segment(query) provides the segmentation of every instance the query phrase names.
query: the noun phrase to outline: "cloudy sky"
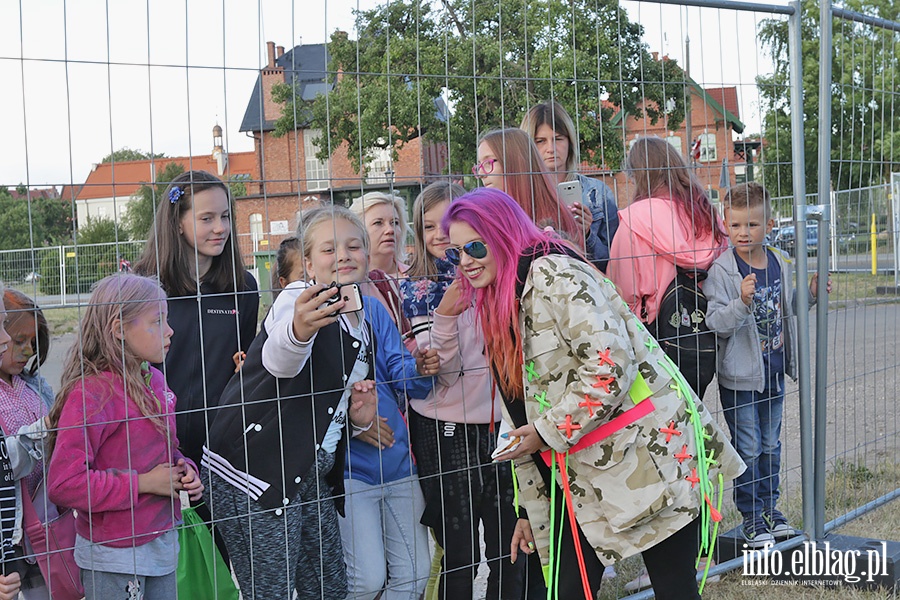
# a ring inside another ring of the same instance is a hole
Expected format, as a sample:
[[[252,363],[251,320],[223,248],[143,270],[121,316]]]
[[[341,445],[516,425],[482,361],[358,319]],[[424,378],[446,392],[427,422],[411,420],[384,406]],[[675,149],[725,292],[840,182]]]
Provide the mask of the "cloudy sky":
[[[218,122],[222,126],[228,151],[251,151],[253,142],[238,130],[258,69],[266,63],[266,41],[285,46],[324,42],[335,29],[353,30],[352,8],[371,9],[378,0],[159,0],[152,2],[145,0],[8,0],[0,3],[0,114],[6,122],[0,144],[0,185],[59,185],[84,181],[93,165],[112,150],[125,147],[174,155],[206,154],[212,150],[211,128]],[[754,75],[771,70],[755,40],[756,23],[766,15],[623,1],[631,19],[644,24],[650,50],[664,51],[683,63],[683,38],[691,36],[692,76],[705,86],[738,85],[743,118],[750,131],[758,129]]]

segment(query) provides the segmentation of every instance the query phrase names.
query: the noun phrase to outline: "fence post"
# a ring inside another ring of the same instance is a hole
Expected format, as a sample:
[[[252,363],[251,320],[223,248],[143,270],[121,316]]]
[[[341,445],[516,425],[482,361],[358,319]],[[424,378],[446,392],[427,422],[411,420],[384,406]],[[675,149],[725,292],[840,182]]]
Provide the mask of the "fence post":
[[[791,5],[795,9],[789,17],[791,132],[793,158],[792,169],[794,201],[795,251],[797,262],[797,282],[801,282],[801,273],[805,277],[807,266],[805,222],[806,191],[805,168],[802,69],[802,8],[799,0],[795,0]],[[801,466],[801,487],[803,523],[805,533],[811,538],[814,532],[813,525],[815,520],[814,471],[812,407],[810,389],[810,343],[808,307],[808,298],[803,294],[797,294],[799,403]],[[804,225],[801,233],[801,212]]]
[[[60,302],[62,306],[66,306],[66,280],[65,257],[65,249],[63,245],[59,246],[60,282],[60,291],[61,295]]]

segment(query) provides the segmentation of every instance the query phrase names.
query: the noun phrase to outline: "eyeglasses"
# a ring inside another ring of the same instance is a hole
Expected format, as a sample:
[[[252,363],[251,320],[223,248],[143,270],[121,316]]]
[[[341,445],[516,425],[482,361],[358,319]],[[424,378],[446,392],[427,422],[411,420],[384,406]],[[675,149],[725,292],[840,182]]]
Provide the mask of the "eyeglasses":
[[[494,168],[494,164],[499,160],[491,157],[473,165],[472,170],[474,176],[479,177],[479,170],[482,175],[487,175],[492,173]]]
[[[450,263],[459,266],[461,257],[461,250],[474,259],[482,259],[486,257],[488,251],[485,243],[478,240],[465,243],[461,248],[457,246],[452,246],[445,249],[445,256]]]

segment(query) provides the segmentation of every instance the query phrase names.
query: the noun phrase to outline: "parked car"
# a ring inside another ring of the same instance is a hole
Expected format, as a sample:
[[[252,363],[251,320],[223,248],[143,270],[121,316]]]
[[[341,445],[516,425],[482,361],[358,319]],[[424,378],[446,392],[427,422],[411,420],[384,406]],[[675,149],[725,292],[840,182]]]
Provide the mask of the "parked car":
[[[24,278],[24,282],[29,283],[38,282],[41,278],[41,274],[33,271],[27,274]]]
[[[795,236],[795,226],[791,225],[780,228],[774,240],[774,245],[782,250],[791,256],[795,256],[795,247],[796,243]],[[816,254],[818,245],[818,228],[814,225],[807,225],[806,231],[807,233],[807,249],[809,254]]]

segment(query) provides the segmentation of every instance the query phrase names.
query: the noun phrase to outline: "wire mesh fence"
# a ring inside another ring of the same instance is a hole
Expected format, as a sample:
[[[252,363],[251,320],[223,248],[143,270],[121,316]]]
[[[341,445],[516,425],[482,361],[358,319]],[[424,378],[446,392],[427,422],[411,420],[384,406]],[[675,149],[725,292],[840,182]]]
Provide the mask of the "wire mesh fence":
[[[43,46],[34,42],[41,18],[27,3],[0,9],[6,40],[0,48],[0,74],[16,92],[2,100],[15,127],[0,177],[0,281],[36,299],[55,331],[42,372],[54,388],[90,380],[89,357],[79,368],[62,358],[87,337],[79,328],[94,284],[111,274],[135,271],[159,278],[169,297],[170,355],[157,363],[177,401],[176,435],[202,475],[212,514],[198,513],[217,532],[224,561],[211,571],[233,573],[244,597],[401,597],[521,597],[561,578],[526,560],[509,567],[514,496],[534,492],[534,483],[491,459],[503,421],[513,422],[498,366],[483,330],[492,317],[470,308],[447,323],[444,296],[456,270],[442,259],[448,245],[462,267],[478,260],[479,248],[441,230],[442,200],[479,187],[503,188],[539,226],[553,228],[611,279],[639,319],[651,324],[677,267],[714,272],[713,260],[734,255],[734,274],[776,277],[733,248],[747,243],[725,209],[726,195],[754,180],[769,189],[772,210],[760,225],[792,281],[755,287],[756,324],[754,342],[788,369],[799,344],[800,379],[766,380],[759,410],[783,394],[778,449],[743,458],[757,469],[740,482],[770,495],[742,504],[732,483],[725,483],[719,530],[747,543],[773,527],[752,522],[778,506],[791,526],[814,535],[808,504],[825,513],[829,532],[876,498],[886,503],[900,488],[897,410],[897,184],[890,181],[900,169],[896,80],[900,51],[894,7],[865,6],[871,22],[835,17],[831,112],[821,113],[816,68],[821,21],[814,3],[530,1],[265,2],[248,6],[186,3],[183,12],[148,4],[72,8],[63,3],[43,7],[55,36]],[[337,243],[341,205],[357,213],[368,233],[368,269],[347,267],[365,295],[379,299],[366,334],[351,317],[339,317],[336,335],[318,334],[321,351],[302,358],[292,307],[308,302],[296,280],[330,283],[311,256],[322,251],[317,208],[332,209],[328,229]],[[735,382],[727,335],[721,333],[713,362],[721,373],[699,395],[728,440],[741,432],[723,408]],[[620,560],[617,543],[642,522],[621,529],[599,560],[611,566],[599,596],[611,599],[650,585],[639,559]],[[792,329],[790,286],[805,295],[818,257],[826,253],[834,290]],[[344,381],[375,378],[379,419],[359,428]],[[103,574],[109,539],[81,527],[79,566]],[[425,390],[411,352],[433,347],[447,369]],[[812,438],[825,440],[826,494],[813,489]],[[816,167],[818,119],[833,121],[828,170]],[[806,422],[818,378],[825,386],[823,431]],[[657,468],[674,488],[694,475],[680,460]],[[661,138],[673,153],[654,166],[642,140]],[[46,123],[66,135],[58,161],[48,153]],[[589,403],[568,412],[588,430],[599,424]],[[671,445],[680,414],[651,433]],[[225,183],[203,187],[184,177],[205,170]],[[806,215],[813,206],[829,207],[822,231]],[[50,80],[66,93],[46,100],[37,80]],[[119,469],[137,469],[145,457],[124,452]],[[567,390],[586,402],[604,386]],[[132,530],[142,524],[138,506],[125,508]],[[825,171],[832,186],[827,200],[815,191]],[[817,338],[827,340],[827,360],[814,361]],[[702,360],[675,358],[687,376]],[[174,560],[171,538],[152,549]],[[99,489],[83,484],[93,501],[77,510],[90,514]],[[424,197],[433,184],[445,185],[437,202]],[[827,309],[827,338],[813,319]],[[308,538],[309,520],[318,519],[320,533]],[[234,597],[225,576],[219,597]],[[197,597],[178,581],[178,597]],[[138,557],[144,543],[124,543]],[[504,235],[511,223],[492,223]],[[173,504],[167,526],[179,520]]]

